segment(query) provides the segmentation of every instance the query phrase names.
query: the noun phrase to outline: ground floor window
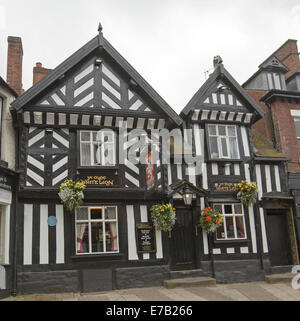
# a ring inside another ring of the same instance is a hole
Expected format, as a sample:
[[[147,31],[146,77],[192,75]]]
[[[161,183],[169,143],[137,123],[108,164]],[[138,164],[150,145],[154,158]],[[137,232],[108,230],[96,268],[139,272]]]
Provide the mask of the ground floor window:
[[[4,263],[5,255],[5,223],[6,219],[5,215],[4,206],[2,205],[0,205],[0,264],[2,264]]]
[[[246,237],[245,218],[242,204],[235,203],[233,204],[214,204],[214,208],[224,215],[224,221],[221,227],[218,228],[216,232],[216,239],[219,240],[241,239],[245,239]]]
[[[91,207],[81,207],[76,210],[76,254],[87,254],[104,253],[119,252],[118,239],[117,209],[116,206],[96,206]]]

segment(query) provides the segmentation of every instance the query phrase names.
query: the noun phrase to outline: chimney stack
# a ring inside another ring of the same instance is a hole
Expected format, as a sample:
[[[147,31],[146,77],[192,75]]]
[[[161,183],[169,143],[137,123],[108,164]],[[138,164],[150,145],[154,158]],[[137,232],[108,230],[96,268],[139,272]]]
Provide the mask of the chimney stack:
[[[20,95],[24,92],[23,88],[22,79],[22,68],[23,54],[22,41],[20,37],[16,37],[8,36],[7,40],[8,42],[7,66],[7,82],[10,87],[15,90],[18,95]]]
[[[38,62],[37,62],[35,67],[33,67],[33,84],[34,84],[40,80],[46,75],[53,70],[51,69],[47,69],[43,67],[42,68],[42,63]]]

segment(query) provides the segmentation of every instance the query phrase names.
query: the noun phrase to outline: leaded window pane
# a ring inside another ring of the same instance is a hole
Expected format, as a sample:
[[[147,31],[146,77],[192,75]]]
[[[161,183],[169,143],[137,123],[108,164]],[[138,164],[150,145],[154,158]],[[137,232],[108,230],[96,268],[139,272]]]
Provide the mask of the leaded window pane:
[[[77,223],[76,226],[76,253],[89,253],[89,240],[88,223]]]
[[[227,238],[235,238],[234,228],[233,217],[231,216],[226,216],[226,224]]]
[[[210,147],[211,157],[213,158],[217,158],[219,157],[218,144],[217,137],[210,137]]]
[[[84,166],[90,166],[91,164],[91,145],[88,143],[81,143],[81,165]]]
[[[209,125],[208,128],[209,131],[209,135],[217,135],[216,130],[216,126],[214,125]]]
[[[104,252],[104,236],[103,223],[101,222],[92,222],[91,225],[91,236],[92,252]]]
[[[230,137],[229,140],[230,156],[232,158],[238,158],[237,142],[236,138],[234,138]]]
[[[77,209],[76,212],[76,219],[79,220],[88,220],[88,207],[81,207]]]
[[[244,238],[245,236],[244,218],[243,216],[236,216],[235,219],[236,219],[236,223],[237,237],[240,238]]]

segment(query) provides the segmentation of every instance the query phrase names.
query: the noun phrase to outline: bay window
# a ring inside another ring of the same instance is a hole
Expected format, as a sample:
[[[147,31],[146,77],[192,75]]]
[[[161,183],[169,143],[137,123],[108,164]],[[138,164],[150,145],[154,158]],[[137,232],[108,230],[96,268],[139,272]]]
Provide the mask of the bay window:
[[[75,222],[76,226],[76,254],[114,253],[119,252],[118,240],[117,207],[115,206],[99,206],[95,207],[81,207],[76,210],[76,218]]]
[[[238,159],[239,157],[236,126],[232,125],[221,125],[209,124],[208,127],[208,135],[210,155],[212,159],[224,158],[233,159]]]
[[[246,239],[245,217],[243,212],[243,208],[242,204],[235,203],[233,204],[215,204],[214,207],[217,210],[224,216],[224,220],[222,226],[219,227],[216,232],[216,240],[227,240],[242,239]]]
[[[102,130],[98,131],[80,131],[80,162],[81,166],[114,166],[116,163],[116,150],[115,135],[114,131],[110,130]]]

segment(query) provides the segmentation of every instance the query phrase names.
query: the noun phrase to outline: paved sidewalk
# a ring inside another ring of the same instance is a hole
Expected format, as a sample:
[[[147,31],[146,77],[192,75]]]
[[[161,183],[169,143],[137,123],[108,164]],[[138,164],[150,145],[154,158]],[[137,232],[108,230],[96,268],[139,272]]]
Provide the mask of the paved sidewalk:
[[[67,293],[45,294],[23,295],[19,295],[15,297],[10,297],[0,301],[211,301],[296,301],[300,301],[300,290],[293,289],[290,283],[285,283],[269,284],[265,282],[250,282],[252,283],[218,284],[213,286],[201,287],[195,287],[168,289],[161,287],[139,288],[118,290],[95,293]]]

